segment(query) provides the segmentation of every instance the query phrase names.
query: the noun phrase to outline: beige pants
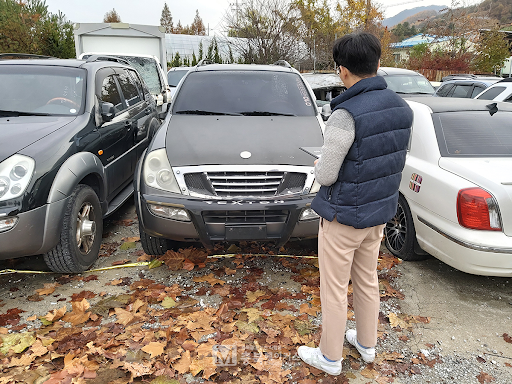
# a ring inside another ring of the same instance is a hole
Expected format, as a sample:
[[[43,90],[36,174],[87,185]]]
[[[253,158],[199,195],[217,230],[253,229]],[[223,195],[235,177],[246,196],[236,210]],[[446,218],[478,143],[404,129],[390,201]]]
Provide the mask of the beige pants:
[[[320,349],[327,358],[334,360],[342,359],[342,355],[347,315],[347,291],[350,278],[353,285],[353,302],[358,340],[360,344],[366,347],[374,347],[377,342],[377,327],[380,301],[377,268],[379,249],[385,224],[369,228],[358,229],[338,223],[335,219],[331,222],[321,218],[318,240],[320,279],[320,290],[322,314],[322,334],[320,344]]]

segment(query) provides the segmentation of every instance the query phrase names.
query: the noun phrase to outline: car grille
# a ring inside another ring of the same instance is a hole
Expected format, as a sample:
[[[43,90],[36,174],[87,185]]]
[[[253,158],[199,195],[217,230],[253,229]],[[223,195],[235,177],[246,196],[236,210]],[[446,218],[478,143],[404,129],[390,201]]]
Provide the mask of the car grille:
[[[305,173],[273,171],[267,172],[236,172],[226,171],[224,172],[213,172],[191,173],[184,175],[185,182],[189,190],[200,194],[230,198],[233,197],[270,197],[301,193],[304,187],[307,175]]]

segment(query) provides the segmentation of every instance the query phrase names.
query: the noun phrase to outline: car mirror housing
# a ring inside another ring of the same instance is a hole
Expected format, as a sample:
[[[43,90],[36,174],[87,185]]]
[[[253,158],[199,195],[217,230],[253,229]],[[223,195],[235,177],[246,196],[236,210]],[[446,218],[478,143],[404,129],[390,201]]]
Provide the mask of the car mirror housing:
[[[321,114],[323,121],[327,121],[332,113],[331,108],[329,104],[325,104],[327,105],[322,106],[322,110]]]
[[[102,102],[101,105],[101,115],[102,119],[104,122],[108,122],[112,120],[114,118],[115,114],[115,108],[113,104],[108,102]]]
[[[166,117],[168,112],[168,108],[169,104],[167,103],[163,103],[161,107],[161,111],[158,113],[158,117],[160,120],[164,120]]]

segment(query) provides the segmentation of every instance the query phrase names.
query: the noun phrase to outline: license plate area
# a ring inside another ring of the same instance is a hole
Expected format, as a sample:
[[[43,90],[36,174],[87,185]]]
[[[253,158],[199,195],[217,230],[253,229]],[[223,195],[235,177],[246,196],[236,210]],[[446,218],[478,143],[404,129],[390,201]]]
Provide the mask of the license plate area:
[[[226,240],[263,240],[267,238],[267,232],[266,225],[245,225],[243,226],[226,226],[225,231],[225,236]]]

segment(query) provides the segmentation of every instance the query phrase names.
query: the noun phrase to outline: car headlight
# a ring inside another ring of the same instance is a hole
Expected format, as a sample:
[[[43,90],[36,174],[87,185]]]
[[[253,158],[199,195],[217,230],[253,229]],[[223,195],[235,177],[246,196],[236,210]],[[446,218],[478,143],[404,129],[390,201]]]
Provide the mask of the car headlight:
[[[317,193],[319,190],[321,186],[315,179],[313,183],[313,184],[309,193],[312,194]]]
[[[181,191],[175,177],[171,166],[168,160],[165,149],[159,149],[149,153],[146,157],[143,166],[143,179],[146,185],[159,189],[180,194]]]
[[[35,167],[35,161],[31,158],[23,155],[15,154],[0,163],[0,202],[18,197],[24,193],[32,177]]]

